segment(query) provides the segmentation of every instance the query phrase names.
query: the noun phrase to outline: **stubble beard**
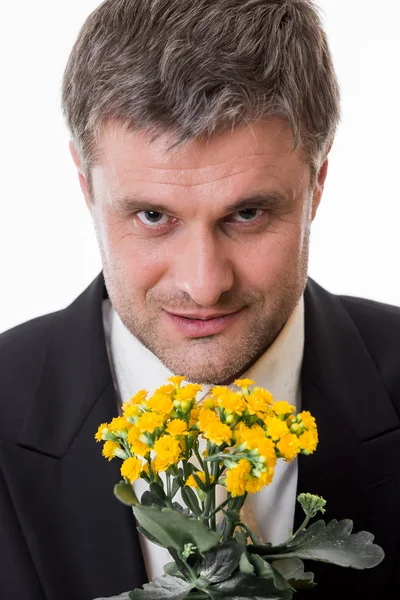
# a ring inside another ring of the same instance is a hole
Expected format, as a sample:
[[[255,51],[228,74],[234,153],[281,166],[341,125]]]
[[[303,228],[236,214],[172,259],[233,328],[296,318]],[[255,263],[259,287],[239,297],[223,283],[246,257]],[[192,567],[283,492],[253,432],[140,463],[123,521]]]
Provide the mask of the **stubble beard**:
[[[306,284],[306,277],[288,278],[282,276],[278,287],[279,291],[274,298],[270,299],[257,294],[246,294],[241,297],[242,306],[246,304],[249,318],[249,327],[240,336],[233,339],[226,333],[200,338],[189,339],[178,345],[165,339],[157,326],[162,315],[162,305],[188,310],[194,308],[187,300],[185,306],[181,299],[171,302],[172,298],[168,296],[168,302],[164,305],[160,296],[151,295],[146,298],[146,314],[135,304],[134,296],[125,283],[125,279],[118,269],[109,269],[103,264],[106,285],[111,303],[127,329],[173,373],[185,376],[188,381],[204,384],[227,384],[243,374],[273,343],[295,309]],[[238,299],[230,293],[229,298],[225,298],[223,303],[217,305],[219,309],[226,309],[233,306],[238,307]]]

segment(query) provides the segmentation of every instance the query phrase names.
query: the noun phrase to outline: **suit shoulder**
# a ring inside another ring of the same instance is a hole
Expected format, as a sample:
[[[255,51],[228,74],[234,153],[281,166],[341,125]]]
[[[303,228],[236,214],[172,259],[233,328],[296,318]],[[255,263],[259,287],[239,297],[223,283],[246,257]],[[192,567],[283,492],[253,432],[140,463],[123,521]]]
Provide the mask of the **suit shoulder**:
[[[0,439],[11,441],[16,437],[28,406],[39,380],[53,325],[58,319],[61,311],[30,320],[0,334]]]
[[[377,369],[392,400],[400,407],[400,307],[365,299],[346,296],[339,296],[354,323]]]
[[[32,319],[16,326],[0,334],[0,355],[2,362],[14,358],[15,352],[19,358],[22,352],[30,353],[35,347],[37,349],[45,344],[48,336],[49,329],[56,320],[62,311],[58,311]]]
[[[341,295],[339,297],[342,302],[359,329],[366,332],[370,331],[379,336],[379,337],[387,335],[389,338],[393,336],[399,336],[400,326],[400,307],[364,298]]]

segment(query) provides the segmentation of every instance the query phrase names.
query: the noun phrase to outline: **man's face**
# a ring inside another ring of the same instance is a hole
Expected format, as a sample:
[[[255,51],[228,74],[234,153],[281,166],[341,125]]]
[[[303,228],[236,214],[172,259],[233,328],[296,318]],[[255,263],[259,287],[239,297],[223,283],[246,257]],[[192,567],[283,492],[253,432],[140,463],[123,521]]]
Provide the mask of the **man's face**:
[[[326,169],[325,165],[313,190],[310,185],[310,169],[298,151],[293,152],[290,129],[282,119],[273,118],[220,135],[209,141],[194,141],[171,150],[174,138],[166,133],[151,143],[151,134],[127,132],[121,125],[109,124],[101,134],[99,163],[92,169],[92,199],[89,195],[82,173],[81,183],[93,216],[101,254],[106,284],[111,302],[127,328],[174,373],[200,383],[227,383],[243,373],[272,344],[297,304],[306,284],[310,226],[320,199]]]

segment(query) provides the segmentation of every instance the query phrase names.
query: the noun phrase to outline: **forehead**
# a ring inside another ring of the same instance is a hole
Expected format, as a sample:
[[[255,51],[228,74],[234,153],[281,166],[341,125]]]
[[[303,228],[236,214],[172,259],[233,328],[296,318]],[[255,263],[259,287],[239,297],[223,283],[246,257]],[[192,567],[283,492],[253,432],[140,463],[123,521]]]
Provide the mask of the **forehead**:
[[[247,185],[247,181],[269,179],[279,181],[282,186],[298,186],[309,177],[310,170],[300,150],[293,151],[293,140],[290,128],[284,119],[273,117],[261,122],[253,123],[227,132],[221,133],[207,140],[192,140],[173,147],[177,140],[172,133],[165,133],[154,139],[151,132],[130,132],[119,123],[109,123],[103,129],[99,137],[97,150],[98,160],[92,171],[93,182],[105,183],[109,187],[127,188],[151,183],[160,186],[177,188],[196,189],[211,185],[228,186],[240,180]]]

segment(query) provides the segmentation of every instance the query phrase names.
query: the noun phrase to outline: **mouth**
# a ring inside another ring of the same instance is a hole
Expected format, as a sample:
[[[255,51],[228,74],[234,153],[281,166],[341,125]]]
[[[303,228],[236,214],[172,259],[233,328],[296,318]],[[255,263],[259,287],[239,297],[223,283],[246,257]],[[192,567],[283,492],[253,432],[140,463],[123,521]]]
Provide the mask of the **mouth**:
[[[187,337],[205,337],[215,335],[226,331],[237,319],[244,309],[243,308],[234,312],[226,313],[198,313],[178,314],[165,311],[169,319],[177,330],[182,333]]]

